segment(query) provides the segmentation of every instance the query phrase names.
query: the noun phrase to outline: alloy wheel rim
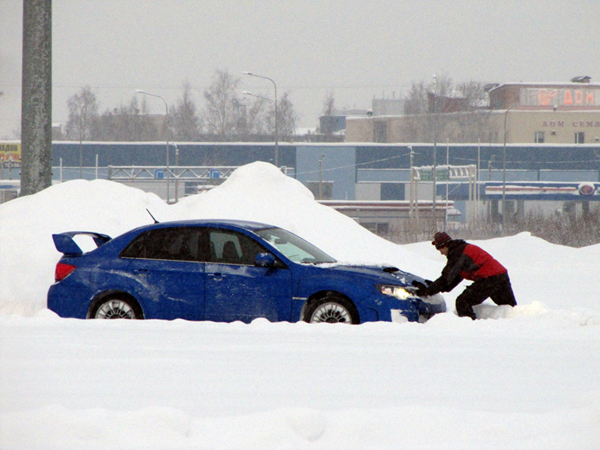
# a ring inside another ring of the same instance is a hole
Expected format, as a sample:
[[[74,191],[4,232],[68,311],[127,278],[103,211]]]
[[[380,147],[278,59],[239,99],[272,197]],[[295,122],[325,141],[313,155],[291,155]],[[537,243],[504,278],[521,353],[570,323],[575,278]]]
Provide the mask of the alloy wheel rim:
[[[342,306],[336,303],[328,302],[318,307],[312,315],[311,322],[322,323],[346,323],[350,324],[352,322],[350,314],[348,310]]]
[[[123,301],[119,300],[111,300],[101,305],[96,313],[95,318],[100,319],[135,319],[135,313],[132,308],[129,304]]]

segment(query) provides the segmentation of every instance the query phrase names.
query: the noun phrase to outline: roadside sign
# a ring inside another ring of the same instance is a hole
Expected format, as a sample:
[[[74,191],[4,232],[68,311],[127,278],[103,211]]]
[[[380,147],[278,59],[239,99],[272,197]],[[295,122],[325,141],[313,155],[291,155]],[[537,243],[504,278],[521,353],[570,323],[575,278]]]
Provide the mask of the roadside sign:
[[[427,169],[420,168],[420,181],[433,181],[433,168],[425,168]],[[436,168],[436,181],[449,181],[449,172],[447,168]]]
[[[493,200],[500,199],[504,196],[508,200],[543,200],[566,201],[600,201],[600,183],[594,182],[535,182],[509,182],[505,184],[501,182],[486,182],[484,192],[485,198]]]
[[[436,179],[439,181],[449,181],[449,170],[446,168],[438,168],[436,171]]]

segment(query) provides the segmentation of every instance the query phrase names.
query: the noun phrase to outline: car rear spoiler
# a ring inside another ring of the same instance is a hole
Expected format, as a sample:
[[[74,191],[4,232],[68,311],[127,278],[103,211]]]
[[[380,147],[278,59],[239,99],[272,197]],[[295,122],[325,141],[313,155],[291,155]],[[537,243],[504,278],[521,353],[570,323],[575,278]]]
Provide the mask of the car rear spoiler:
[[[83,252],[79,246],[74,240],[73,238],[78,235],[86,235],[92,237],[98,248],[112,239],[110,236],[104,234],[92,232],[83,232],[77,231],[75,232],[69,232],[54,234],[52,236],[56,249],[63,254],[71,256],[75,256],[83,254]]]

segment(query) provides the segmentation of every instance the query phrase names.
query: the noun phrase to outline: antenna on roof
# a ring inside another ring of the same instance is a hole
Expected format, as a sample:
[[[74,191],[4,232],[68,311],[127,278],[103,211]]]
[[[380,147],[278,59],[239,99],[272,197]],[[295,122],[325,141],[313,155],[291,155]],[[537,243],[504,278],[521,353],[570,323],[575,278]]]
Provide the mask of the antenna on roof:
[[[153,220],[155,224],[159,223],[148,209],[146,207],[146,210]]]

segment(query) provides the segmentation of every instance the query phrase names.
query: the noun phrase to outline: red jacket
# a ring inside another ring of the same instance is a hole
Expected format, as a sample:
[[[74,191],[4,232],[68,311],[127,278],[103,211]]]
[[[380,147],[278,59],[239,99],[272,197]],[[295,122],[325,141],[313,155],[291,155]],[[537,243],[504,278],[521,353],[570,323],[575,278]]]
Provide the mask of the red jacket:
[[[439,278],[429,285],[428,290],[429,295],[439,292],[446,292],[450,291],[464,279],[475,281],[482,278],[486,278],[507,273],[507,269],[503,266],[488,253],[479,247],[461,240],[452,240],[448,246],[448,261]]]

